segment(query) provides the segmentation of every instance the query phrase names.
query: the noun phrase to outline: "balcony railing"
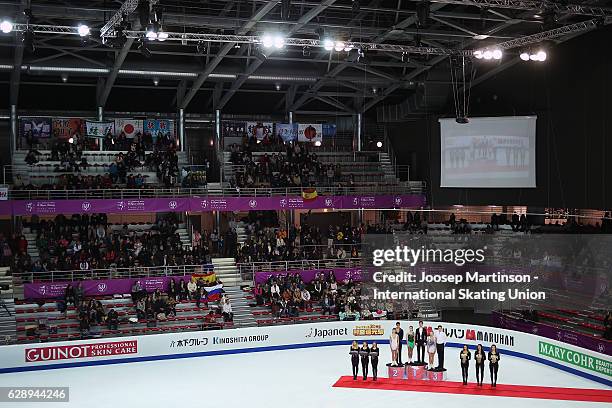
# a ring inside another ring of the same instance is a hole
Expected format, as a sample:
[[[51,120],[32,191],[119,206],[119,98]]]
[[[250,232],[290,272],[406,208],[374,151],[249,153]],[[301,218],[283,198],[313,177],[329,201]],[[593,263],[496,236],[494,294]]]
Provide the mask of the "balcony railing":
[[[52,200],[75,199],[135,199],[189,197],[259,197],[282,196],[300,196],[302,192],[302,187],[280,188],[232,188],[228,187],[214,188],[188,188],[176,187],[174,188],[115,189],[81,190],[49,190],[35,189],[31,190],[21,189],[17,190],[11,189],[7,197],[11,200]],[[319,195],[339,196],[346,195],[374,195],[397,194],[423,194],[425,190],[424,182],[415,181],[400,184],[384,185],[379,184],[364,186],[338,187],[334,186],[326,187],[316,187]]]
[[[362,258],[349,258],[341,259],[329,258],[331,259],[309,260],[279,261],[264,262],[238,263],[236,265],[243,281],[247,281],[254,282],[255,273],[260,272],[277,272],[303,270],[314,270],[340,268],[354,268],[362,266]]]

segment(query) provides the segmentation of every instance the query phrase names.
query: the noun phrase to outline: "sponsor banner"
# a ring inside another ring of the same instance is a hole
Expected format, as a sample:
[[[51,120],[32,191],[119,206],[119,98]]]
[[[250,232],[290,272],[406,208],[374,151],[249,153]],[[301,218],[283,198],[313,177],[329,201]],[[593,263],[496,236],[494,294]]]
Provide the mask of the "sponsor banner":
[[[273,122],[247,122],[246,124],[247,134],[249,138],[255,136],[259,140],[263,140],[267,135],[268,139],[272,134],[273,130]]]
[[[133,119],[115,119],[115,126],[116,134],[118,135],[123,132],[127,138],[133,138],[139,133],[143,133],[144,124],[143,120]]]
[[[322,128],[322,124],[298,124],[298,141],[303,142],[309,142],[314,143],[318,141],[322,142],[323,135]]]
[[[190,211],[195,212],[218,211],[275,210],[284,209],[323,209],[327,208],[344,209],[367,208],[387,209],[398,208],[416,208],[425,206],[425,199],[424,195],[412,194],[414,195],[372,196],[319,196],[309,201],[300,196],[250,197],[204,198],[177,198],[106,200],[102,199],[84,200],[18,200],[6,201],[10,205],[0,206],[0,215],[40,215],[90,213],[115,213],[120,214],[150,212],[177,212]]]
[[[144,131],[149,133],[155,138],[169,134],[172,138],[175,135],[174,130],[174,121],[165,119],[146,119],[143,124],[144,127]]]
[[[39,347],[25,349],[25,360],[27,363],[63,360],[95,358],[122,355],[136,354],[138,351],[138,340],[125,340],[127,341],[103,342],[87,344],[73,344],[61,346]]]
[[[98,138],[104,138],[108,133],[115,134],[115,121],[94,121],[86,120],[85,123],[87,136]]]
[[[142,288],[148,292],[154,292],[157,288],[164,292],[168,288],[170,280],[174,279],[177,284],[183,279],[187,283],[190,279],[190,275],[183,276],[180,275],[176,276],[149,277],[137,278],[114,279],[94,280],[88,280],[80,281],[85,296],[97,296],[121,294],[129,294],[133,285],[136,281],[140,281]],[[52,299],[64,296],[67,285],[71,283],[74,287],[76,282],[66,281],[60,281],[56,282],[24,283],[24,296],[28,299]],[[61,276],[61,271],[56,273]]]
[[[51,136],[52,126],[52,119],[47,117],[21,117],[19,120],[19,124],[20,136],[25,137],[28,132],[32,132],[33,137],[38,138],[48,138]]]
[[[353,340],[370,342],[377,341],[381,346],[381,362],[389,362],[391,358],[388,342],[395,320],[374,321],[344,321],[220,330],[183,333],[167,333],[137,337],[129,336],[105,340],[95,339],[76,342],[53,342],[39,348],[31,344],[17,344],[0,347],[0,373],[27,370],[38,370],[47,365],[55,366],[59,363],[96,364],[103,360],[121,362],[129,357],[130,361],[185,358],[185,353],[193,353],[194,357],[226,353],[231,350],[248,353],[257,351],[330,345],[348,346]],[[424,322],[429,331],[441,324],[448,335],[447,347],[460,347],[465,344],[472,348],[481,343],[487,351],[492,344],[497,345],[502,358],[521,358],[515,362],[528,370],[531,365],[540,363],[610,385],[609,359],[606,355],[531,334],[491,327],[440,322]],[[405,332],[409,326],[418,327],[418,321],[400,321]],[[449,360],[448,365],[457,363]]]
[[[255,283],[258,284],[263,283],[273,276],[300,275],[306,284],[313,281],[318,274],[322,274],[327,278],[332,272],[338,282],[344,282],[350,279],[357,282],[362,281],[363,274],[362,268],[335,268],[331,269],[301,270],[293,270],[273,272],[255,272]]]
[[[78,134],[80,135],[84,133],[84,123],[83,119],[79,118],[54,118],[52,122],[53,135],[60,139],[68,139]]]
[[[503,314],[497,312],[493,312],[492,316],[494,324],[503,328],[525,332],[560,341],[608,355],[612,355],[612,341],[608,341],[602,338],[599,338],[555,327],[542,323],[538,323]]]
[[[291,142],[297,140],[298,128],[297,124],[275,123],[275,133],[279,138],[285,142]]]

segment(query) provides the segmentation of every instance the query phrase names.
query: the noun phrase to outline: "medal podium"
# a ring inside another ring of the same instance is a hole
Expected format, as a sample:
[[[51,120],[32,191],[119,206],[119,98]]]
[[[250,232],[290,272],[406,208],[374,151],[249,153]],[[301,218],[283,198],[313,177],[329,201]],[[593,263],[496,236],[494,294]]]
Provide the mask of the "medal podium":
[[[388,378],[393,379],[411,381],[427,381],[438,382],[447,380],[447,373],[446,369],[438,370],[439,369],[427,370],[425,364],[418,364],[414,363],[412,364],[408,364],[401,366],[394,366],[390,364],[387,364],[388,372]]]

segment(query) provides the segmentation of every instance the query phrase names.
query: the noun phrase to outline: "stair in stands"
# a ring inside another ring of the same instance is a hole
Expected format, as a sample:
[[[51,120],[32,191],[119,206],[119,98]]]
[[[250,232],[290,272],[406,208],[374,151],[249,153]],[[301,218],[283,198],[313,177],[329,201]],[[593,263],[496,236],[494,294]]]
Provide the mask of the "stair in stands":
[[[225,287],[239,287],[242,285],[250,285],[250,282],[244,282],[241,277],[234,258],[212,258],[212,262],[214,269],[216,275],[218,279],[222,281]]]
[[[230,300],[234,316],[234,323],[235,327],[256,327],[257,323],[251,311],[251,309],[246,298],[245,299],[244,293],[240,286],[236,286],[226,287],[224,284],[224,290],[226,295]]]
[[[386,182],[391,183],[396,182],[398,183],[399,181],[396,176],[394,168],[387,152],[379,153],[380,163],[384,174],[384,178]]]

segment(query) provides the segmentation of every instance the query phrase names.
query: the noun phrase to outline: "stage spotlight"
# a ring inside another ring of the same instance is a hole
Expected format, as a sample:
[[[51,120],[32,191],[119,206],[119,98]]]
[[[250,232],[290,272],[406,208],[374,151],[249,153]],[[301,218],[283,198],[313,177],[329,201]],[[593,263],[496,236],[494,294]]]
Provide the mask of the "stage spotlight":
[[[328,39],[327,39],[323,41],[324,49],[328,51],[329,51],[333,50],[334,46],[334,42],[332,40]]]
[[[309,57],[311,54],[310,47],[306,46],[303,49],[303,56],[305,57]]]
[[[321,146],[321,142],[322,141],[319,140],[315,141],[314,145],[317,147],[320,147]]]
[[[343,51],[345,47],[345,43],[342,41],[337,41],[335,44],[335,51],[339,52]]]
[[[66,83],[68,79],[68,75],[66,74],[61,74],[61,79],[63,83]]]
[[[474,57],[477,59],[482,59],[483,57],[483,52],[481,50],[478,50],[474,51]]]
[[[375,87],[372,88],[372,92],[375,96],[377,93],[378,89]]]
[[[275,83],[275,89],[278,91],[282,90],[281,89],[281,85],[277,83],[276,85]]]
[[[529,61],[530,57],[529,53],[527,52],[522,52],[519,57],[520,57],[521,60],[525,61]]]
[[[6,34],[10,33],[13,29],[13,27],[14,27],[12,22],[8,20],[3,20],[0,24],[0,31],[3,31],[1,32]]]
[[[408,62],[409,62],[409,54],[405,52],[403,52],[401,56],[401,61],[405,63]]]
[[[536,55],[538,59],[538,61],[543,62],[545,61],[547,57],[547,53],[544,51],[540,50]]]
[[[533,61],[537,61],[538,59],[538,58],[537,54],[531,54],[530,56],[530,60]]]
[[[278,49],[279,49],[283,48],[285,44],[285,39],[281,36],[279,35],[274,38],[274,47]]]
[[[157,77],[155,77],[154,76],[153,81],[154,86],[158,86],[160,81],[161,80]]]
[[[23,33],[23,42],[25,50],[31,53],[35,52],[34,36],[34,32],[30,29],[29,29]]]
[[[377,148],[382,148],[383,144],[382,141],[378,141],[376,144]]]
[[[353,45],[349,44],[348,44],[344,47],[344,51],[346,52],[350,52],[353,48]]]
[[[491,60],[493,57],[493,52],[489,50],[485,50],[483,53],[483,58],[486,60]]]
[[[156,27],[152,24],[150,24],[147,28],[145,36],[149,41],[153,41],[157,39],[157,32]]]
[[[262,44],[265,48],[269,48],[273,46],[274,44],[274,39],[269,35],[264,35],[262,38]]]
[[[161,42],[162,42],[169,38],[167,37],[169,36],[167,32],[161,31],[157,33],[157,40]]]
[[[68,143],[72,144],[74,143],[74,139],[75,138],[71,137],[68,139]]]
[[[147,47],[147,45],[142,39],[138,48],[142,55],[146,58],[150,58],[152,55],[150,51]]]
[[[492,55],[493,59],[498,60],[500,60],[501,59],[503,54],[501,50],[499,49],[495,49],[494,51],[493,49]]]
[[[81,24],[78,27],[78,32],[79,36],[84,37],[88,36],[90,33],[90,29],[87,25]]]

